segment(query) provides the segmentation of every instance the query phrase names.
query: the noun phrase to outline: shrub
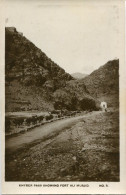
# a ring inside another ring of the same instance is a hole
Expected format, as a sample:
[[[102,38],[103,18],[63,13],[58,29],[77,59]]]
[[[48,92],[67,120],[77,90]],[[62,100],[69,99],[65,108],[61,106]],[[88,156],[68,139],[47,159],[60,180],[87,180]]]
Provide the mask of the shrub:
[[[59,118],[63,115],[60,114],[58,114],[58,118]]]
[[[51,120],[53,117],[53,115],[48,115],[47,117],[46,115],[46,120]]]
[[[65,103],[62,99],[61,101],[56,101],[54,104],[54,109],[59,110],[61,110],[66,107]]]
[[[24,118],[16,118],[16,120],[15,118],[13,122],[16,124],[14,125],[20,125],[24,122]]]
[[[51,114],[58,114],[62,111],[58,110],[55,110],[51,111]]]
[[[40,121],[42,121],[44,118],[44,116],[39,116],[38,119]]]
[[[29,118],[26,118],[26,123],[29,124]]]
[[[72,110],[72,111],[76,110],[77,104],[77,98],[75,96],[71,98],[70,110]]]
[[[51,111],[51,114],[57,114],[57,112],[58,111],[55,110]]]
[[[32,122],[32,117],[26,119],[26,123],[29,124]]]
[[[96,104],[94,100],[92,99],[87,98],[83,98],[80,102],[80,106],[82,110],[96,110]]]

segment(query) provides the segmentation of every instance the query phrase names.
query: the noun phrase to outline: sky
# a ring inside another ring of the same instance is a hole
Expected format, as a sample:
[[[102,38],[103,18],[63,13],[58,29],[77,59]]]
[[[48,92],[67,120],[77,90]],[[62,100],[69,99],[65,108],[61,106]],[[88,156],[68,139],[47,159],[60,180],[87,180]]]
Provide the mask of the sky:
[[[6,5],[5,10],[5,26],[13,26],[26,37],[45,53],[45,54],[60,66],[65,69],[65,71],[71,74],[77,72],[88,74],[97,69],[102,65],[109,61],[119,57],[120,43],[120,10],[116,3],[114,4],[112,3],[117,1],[105,0],[107,1],[101,0],[60,0],[20,0],[5,0]]]

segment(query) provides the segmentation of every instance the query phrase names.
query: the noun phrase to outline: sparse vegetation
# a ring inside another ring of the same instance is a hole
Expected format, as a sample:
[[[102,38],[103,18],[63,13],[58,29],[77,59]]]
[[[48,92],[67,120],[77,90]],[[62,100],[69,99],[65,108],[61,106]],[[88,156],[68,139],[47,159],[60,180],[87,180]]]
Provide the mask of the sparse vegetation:
[[[71,75],[65,72],[65,71],[49,58],[39,49],[31,42],[23,36],[16,31],[11,33],[7,27],[5,31],[6,32],[5,53],[5,63],[6,67],[5,70],[6,78],[5,76],[6,84],[6,111],[16,111],[37,110],[41,110],[45,111],[54,109],[59,110],[68,109],[66,110],[72,111],[80,109],[79,100],[85,97],[87,93],[89,94],[87,89],[84,83],[81,84],[80,81],[76,81]],[[23,101],[29,101],[29,105],[26,104],[22,106],[21,101],[17,103],[19,99]],[[11,101],[13,98],[13,102]]]
[[[14,124],[19,126],[22,125],[23,121],[24,123],[24,118],[20,117],[22,118],[17,118],[13,119]]]
[[[22,135],[18,138],[14,138],[15,140],[20,139],[24,140],[24,144],[21,148],[19,144],[14,146],[10,144],[6,151],[6,171],[5,175],[6,181],[31,181],[31,175],[32,177],[32,181],[57,181],[61,182],[65,181],[70,182],[70,181],[93,182],[108,182],[119,181],[119,119],[118,112],[113,112],[113,114],[106,113],[92,114],[80,119],[70,123],[64,122],[65,128],[60,124],[58,130],[55,123],[50,126],[46,127],[42,126],[41,130],[38,127],[38,132],[39,136],[42,129],[46,129],[48,135],[39,137],[39,140],[35,139],[26,146],[24,151],[24,147],[26,144],[25,135]],[[54,130],[53,138],[51,135],[50,137],[49,127]],[[34,139],[37,136],[36,131],[32,131]],[[58,124],[63,122],[61,121],[57,121]],[[104,128],[102,128],[101,123],[103,124]]]
[[[80,83],[84,83],[87,88],[90,94],[94,97],[98,98],[107,95],[105,96],[109,96],[113,94],[118,94],[119,92],[119,61],[118,59],[114,59],[116,60],[108,61],[105,65],[101,66],[98,70],[96,70],[93,72],[88,76],[81,80]]]
[[[53,119],[53,115],[50,115],[46,116],[46,119],[47,121]]]
[[[82,109],[83,110],[96,110],[96,104],[94,100],[92,99],[84,98],[80,101],[80,105]]]
[[[57,114],[61,111],[56,110],[54,110],[50,112],[52,113],[50,114]]]
[[[44,119],[44,116],[39,116],[38,119],[40,122]]]

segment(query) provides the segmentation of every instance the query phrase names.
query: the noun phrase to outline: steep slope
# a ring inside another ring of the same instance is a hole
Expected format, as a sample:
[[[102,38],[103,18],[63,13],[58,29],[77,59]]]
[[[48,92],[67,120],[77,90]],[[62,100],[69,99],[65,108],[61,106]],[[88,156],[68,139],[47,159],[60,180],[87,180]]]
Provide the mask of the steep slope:
[[[117,104],[118,104],[119,100],[119,61],[118,59],[114,59],[116,60],[109,61],[104,65],[99,68],[99,69],[92,72],[91,74],[80,81],[82,83],[84,83],[89,92],[92,96],[97,98],[102,101],[105,100],[111,103],[114,102]]]
[[[72,79],[71,75],[67,73],[60,67],[49,58],[39,49],[32,43],[19,33],[15,30],[16,31],[12,32],[7,28],[6,29],[6,76],[10,79],[17,78],[23,82],[26,86],[33,84],[40,86],[44,83],[44,86],[52,88],[52,90],[54,90],[60,86],[64,86],[64,82]],[[52,80],[53,78],[53,83],[50,83],[46,81]],[[57,81],[58,78],[58,83]]]
[[[81,79],[87,76],[87,74],[85,74],[77,72],[78,73],[75,73],[71,74],[72,77],[76,79]]]
[[[39,49],[31,42],[26,38],[24,37],[22,33],[17,32],[16,28],[12,27],[7,27],[5,30],[5,74],[5,78],[6,86],[5,90],[6,94],[6,111],[10,111],[33,110],[51,110],[55,107],[60,109],[64,108],[69,109],[73,109],[72,106],[75,102],[79,102],[78,97],[82,99],[88,96],[89,100],[93,98],[89,95],[84,83],[81,84],[77,82],[73,83],[74,78],[49,58]],[[74,110],[79,108],[81,106],[76,103]],[[63,102],[60,100],[64,98]],[[58,105],[60,101],[60,105]]]
[[[106,101],[108,103],[108,107],[118,107],[119,105],[119,61],[118,59],[114,59],[116,60],[109,61],[98,69],[94,71],[88,76],[87,76],[83,79],[69,81],[67,86],[67,90],[68,88],[70,93],[72,87],[74,91],[75,88],[76,97],[77,96],[79,100],[83,97],[84,97],[84,93],[86,92],[85,96],[87,96],[89,95],[95,99],[95,100],[98,104],[102,101]]]
[[[20,108],[24,109],[26,108],[37,109],[41,108],[46,109],[53,107],[51,97],[52,93],[57,89],[66,85],[66,81],[73,79],[72,76],[67,73],[60,67],[49,58],[39,49],[32,43],[21,34],[23,33],[18,33],[16,29],[12,27],[8,27],[10,28],[6,28],[5,41],[6,39],[5,58],[5,62],[6,66],[5,70],[6,90],[6,110],[20,109]]]

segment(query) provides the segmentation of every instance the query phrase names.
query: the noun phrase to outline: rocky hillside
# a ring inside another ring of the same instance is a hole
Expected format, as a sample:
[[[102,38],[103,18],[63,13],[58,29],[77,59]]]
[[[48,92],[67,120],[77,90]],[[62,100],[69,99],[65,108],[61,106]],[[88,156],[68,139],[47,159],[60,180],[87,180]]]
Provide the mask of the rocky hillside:
[[[108,61],[105,65],[101,66],[98,70],[96,70],[93,72],[88,76],[83,79],[82,82],[84,82],[89,91],[89,93],[97,97],[97,96],[101,96],[103,94],[109,94],[118,93],[119,87],[119,60]]]
[[[109,61],[104,65],[99,68],[99,69],[92,72],[91,74],[80,81],[82,83],[84,83],[89,92],[92,96],[97,98],[102,101],[105,100],[109,102],[115,102],[117,106],[118,102],[119,104],[119,61],[118,59],[114,59],[116,60]]]
[[[53,110],[54,108],[59,109],[65,108],[68,109],[73,109],[72,106],[74,104],[75,109],[81,108],[79,100],[80,102],[84,98],[92,99],[88,92],[84,83],[78,83],[76,80],[74,83],[74,78],[49,58],[44,53],[25,37],[13,27],[7,27],[5,30],[5,74],[6,89],[5,87],[6,95],[6,111],[36,110]]]
[[[14,32],[11,32],[10,29],[6,28],[6,73],[7,81],[9,81],[15,79],[15,78],[21,81],[25,86],[34,85],[38,86],[45,85],[43,86],[49,88],[53,91],[62,86],[65,86],[65,82],[70,80],[73,79],[71,75],[67,73],[60,67],[49,58],[39,49],[32,43],[21,34],[16,31],[16,28]],[[48,81],[52,81],[53,79],[53,83]]]
[[[85,74],[77,72],[77,73],[70,74],[73,76],[71,77],[74,77],[76,79],[81,79],[87,76],[87,74]]]
[[[78,99],[81,99],[81,97],[90,95],[92,97],[96,100],[97,100],[98,106],[101,101],[105,101],[108,103],[108,107],[118,107],[119,105],[119,61],[118,59],[114,59],[116,60],[109,61],[105,64],[96,70],[94,71],[88,76],[82,79],[69,81],[66,89],[70,92],[72,89],[72,92],[75,88],[75,92]],[[85,93],[86,91],[86,95]]]

